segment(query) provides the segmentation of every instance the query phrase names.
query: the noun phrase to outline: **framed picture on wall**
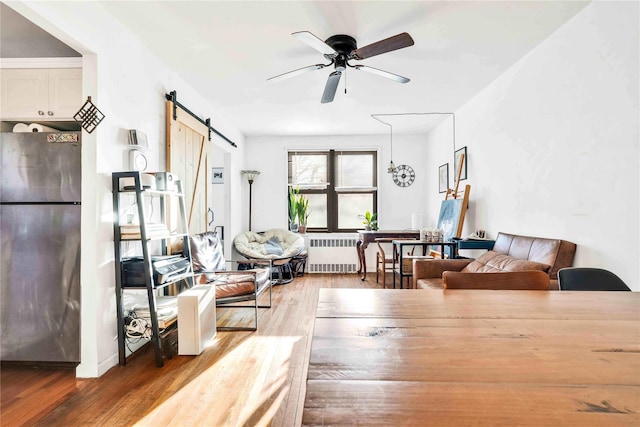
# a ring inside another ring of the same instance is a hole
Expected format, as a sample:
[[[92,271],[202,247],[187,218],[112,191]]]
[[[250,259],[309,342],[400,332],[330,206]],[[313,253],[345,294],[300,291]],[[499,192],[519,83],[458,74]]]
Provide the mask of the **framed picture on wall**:
[[[442,165],[439,168],[439,193],[445,193],[449,187],[449,182],[448,178],[449,170],[449,164],[447,163]]]
[[[212,184],[223,184],[224,182],[224,168],[220,167],[213,167],[212,170]]]
[[[460,180],[464,180],[467,179],[467,146],[455,151],[454,162],[454,172],[457,178],[458,171],[459,169],[459,165],[462,164],[462,168],[460,172]]]

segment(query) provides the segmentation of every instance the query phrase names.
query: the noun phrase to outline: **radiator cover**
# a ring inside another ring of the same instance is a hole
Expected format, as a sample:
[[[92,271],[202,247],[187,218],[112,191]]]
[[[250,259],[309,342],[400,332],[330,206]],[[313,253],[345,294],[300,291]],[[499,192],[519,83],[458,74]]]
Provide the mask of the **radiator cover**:
[[[356,251],[356,246],[357,238],[350,236],[342,236],[320,235],[321,236],[309,236],[307,270],[310,273],[355,273],[357,269],[358,259]]]

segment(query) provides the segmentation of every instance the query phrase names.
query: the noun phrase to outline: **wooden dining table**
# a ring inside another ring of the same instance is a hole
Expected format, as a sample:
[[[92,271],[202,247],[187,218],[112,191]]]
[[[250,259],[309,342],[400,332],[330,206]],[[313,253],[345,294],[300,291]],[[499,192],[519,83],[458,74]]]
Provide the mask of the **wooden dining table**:
[[[320,289],[307,376],[307,385],[302,425],[465,426],[640,426],[640,292],[570,292],[544,291],[349,289]]]

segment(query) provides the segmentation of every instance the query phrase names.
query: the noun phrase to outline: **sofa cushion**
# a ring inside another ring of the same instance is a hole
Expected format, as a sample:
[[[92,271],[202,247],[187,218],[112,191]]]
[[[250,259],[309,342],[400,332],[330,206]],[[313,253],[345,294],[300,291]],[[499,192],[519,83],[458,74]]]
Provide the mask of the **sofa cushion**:
[[[509,272],[533,270],[543,271],[548,274],[550,267],[549,265],[527,260],[520,259],[507,255],[502,254],[492,251],[488,251],[467,265],[461,272],[475,273],[492,272]]]

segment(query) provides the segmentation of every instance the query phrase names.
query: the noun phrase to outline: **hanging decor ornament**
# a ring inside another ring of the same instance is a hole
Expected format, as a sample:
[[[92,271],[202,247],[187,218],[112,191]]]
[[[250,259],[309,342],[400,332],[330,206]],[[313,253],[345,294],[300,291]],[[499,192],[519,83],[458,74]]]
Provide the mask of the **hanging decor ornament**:
[[[105,117],[103,113],[93,104],[91,100],[91,96],[88,96],[87,100],[78,112],[74,115],[74,119],[81,124],[82,128],[86,130],[88,133],[92,133],[95,129]]]

